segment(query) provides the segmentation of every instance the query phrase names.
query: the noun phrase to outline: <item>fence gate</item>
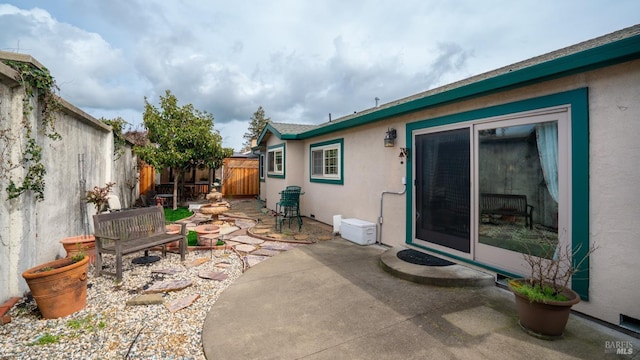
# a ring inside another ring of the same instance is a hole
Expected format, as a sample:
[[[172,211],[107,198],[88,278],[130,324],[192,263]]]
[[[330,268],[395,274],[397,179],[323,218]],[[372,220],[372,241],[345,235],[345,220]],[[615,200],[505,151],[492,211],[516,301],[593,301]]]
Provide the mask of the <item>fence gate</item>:
[[[224,196],[257,196],[259,192],[258,158],[228,158],[224,159],[223,166],[222,192]]]
[[[155,168],[149,165],[143,163],[140,167],[139,178],[140,194],[145,194],[149,190],[155,190]]]

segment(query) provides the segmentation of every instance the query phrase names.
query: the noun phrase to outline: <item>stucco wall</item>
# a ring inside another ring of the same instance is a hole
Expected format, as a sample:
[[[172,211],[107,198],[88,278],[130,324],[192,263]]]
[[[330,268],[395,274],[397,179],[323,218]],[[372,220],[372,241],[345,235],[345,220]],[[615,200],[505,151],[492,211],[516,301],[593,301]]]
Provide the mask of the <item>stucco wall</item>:
[[[640,207],[637,202],[640,197],[640,188],[636,185],[640,176],[640,141],[640,60],[625,63],[472,99],[415,112],[314,138],[304,140],[303,187],[306,191],[301,213],[331,225],[333,215],[341,214],[344,218],[353,217],[377,223],[380,210],[380,195],[382,191],[401,191],[406,164],[400,164],[398,148],[406,146],[405,124],[409,123],[571,90],[587,87],[589,92],[590,172],[589,182],[590,190],[590,243],[599,247],[590,259],[590,300],[581,302],[575,309],[613,324],[619,324],[620,313],[640,320],[640,288],[637,276],[640,272],[640,243],[637,238],[640,233]],[[310,144],[340,138],[344,138],[344,186],[309,182],[308,160]],[[406,195],[385,195],[383,211],[382,242],[391,245],[404,245],[406,237]],[[391,127],[399,130],[395,148],[385,148],[382,143],[386,130]],[[268,178],[264,189],[272,199],[274,190],[283,188],[283,181],[275,182]],[[276,202],[268,201],[268,207],[273,208]],[[288,168],[287,177],[292,175]]]
[[[87,190],[96,185],[103,186],[107,182],[123,183],[125,169],[135,168],[135,160],[129,147],[122,158],[114,161],[113,152],[113,137],[111,128],[63,100],[63,111],[57,114],[56,129],[63,139],[55,142],[37,131],[36,140],[43,150],[42,161],[46,169],[44,201],[36,202],[32,193],[27,192],[15,199],[7,200],[6,181],[0,181],[0,262],[0,301],[11,296],[20,296],[28,289],[21,275],[23,271],[36,265],[66,255],[60,243],[60,239],[85,233],[85,224],[92,228],[92,215],[95,211],[92,205],[88,205],[81,199],[86,195],[80,185],[79,154],[84,154],[84,170]],[[0,128],[21,129],[23,91],[20,87],[6,82],[0,84]],[[34,108],[29,118],[34,129],[39,128],[36,116],[40,111],[36,102],[32,101]],[[13,179],[20,179],[25,173],[21,167],[12,171]],[[20,145],[15,145],[10,153],[15,161],[20,155]],[[80,207],[87,207],[88,216],[84,220],[81,214]]]

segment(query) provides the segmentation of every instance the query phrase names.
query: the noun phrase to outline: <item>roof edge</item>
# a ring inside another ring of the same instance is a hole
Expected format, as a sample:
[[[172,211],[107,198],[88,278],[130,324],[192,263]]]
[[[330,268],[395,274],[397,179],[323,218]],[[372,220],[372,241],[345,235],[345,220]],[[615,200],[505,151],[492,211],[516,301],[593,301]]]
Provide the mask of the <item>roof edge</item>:
[[[501,91],[525,86],[536,83],[633,60],[640,58],[640,24],[606,35],[500,68],[395,101],[381,107],[371,109],[360,114],[349,115],[341,120],[337,119],[332,123],[323,123],[314,129],[298,134],[296,138],[303,139],[322,135],[366,124],[418,110],[469,99]],[[552,56],[568,52],[567,55],[555,57]],[[625,33],[631,35],[624,37]]]

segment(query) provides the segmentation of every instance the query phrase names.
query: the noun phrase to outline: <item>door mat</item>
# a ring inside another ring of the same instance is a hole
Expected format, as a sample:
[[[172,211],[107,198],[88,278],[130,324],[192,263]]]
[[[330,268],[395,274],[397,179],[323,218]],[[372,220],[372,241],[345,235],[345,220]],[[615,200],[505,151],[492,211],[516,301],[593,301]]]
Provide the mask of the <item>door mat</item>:
[[[455,265],[455,263],[424,253],[411,249],[408,249],[397,252],[397,257],[402,260],[413,264],[427,266],[444,266]]]

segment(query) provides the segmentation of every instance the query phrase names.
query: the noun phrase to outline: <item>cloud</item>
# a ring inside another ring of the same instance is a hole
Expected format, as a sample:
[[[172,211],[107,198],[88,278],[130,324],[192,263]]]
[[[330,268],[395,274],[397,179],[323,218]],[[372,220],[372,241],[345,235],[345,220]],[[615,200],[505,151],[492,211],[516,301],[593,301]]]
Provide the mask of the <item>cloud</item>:
[[[167,88],[184,104],[191,103],[198,109],[212,113],[227,145],[239,149],[251,115],[261,106],[275,122],[319,123],[327,121],[329,112],[335,118],[375,106],[375,97],[382,104],[604,34],[636,23],[640,4],[637,0],[622,0],[611,3],[586,2],[579,7],[552,1],[520,1],[507,4],[491,0],[481,4],[470,0],[441,2],[417,1],[390,2],[368,1],[354,3],[333,1],[313,2],[278,0],[271,2],[185,2],[154,0],[56,0],[21,0],[18,6],[0,4],[0,49],[29,53],[50,69],[61,88],[61,96],[93,115],[111,117],[121,116],[135,125],[141,123],[145,96],[154,104]],[[26,10],[25,3],[40,5]]]

